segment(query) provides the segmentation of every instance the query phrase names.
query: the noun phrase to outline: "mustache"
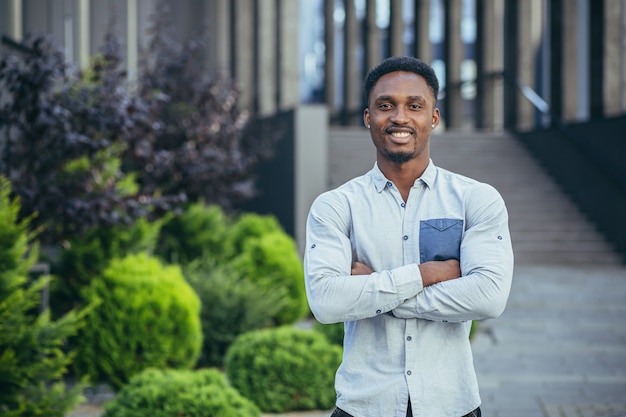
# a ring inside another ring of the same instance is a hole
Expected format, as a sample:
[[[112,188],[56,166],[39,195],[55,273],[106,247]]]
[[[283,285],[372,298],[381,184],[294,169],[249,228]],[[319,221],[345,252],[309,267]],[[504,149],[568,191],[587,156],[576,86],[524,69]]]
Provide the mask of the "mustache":
[[[415,134],[416,132],[414,128],[409,126],[401,126],[394,124],[391,125],[385,128],[385,133],[390,134],[396,132],[408,132],[412,134]]]

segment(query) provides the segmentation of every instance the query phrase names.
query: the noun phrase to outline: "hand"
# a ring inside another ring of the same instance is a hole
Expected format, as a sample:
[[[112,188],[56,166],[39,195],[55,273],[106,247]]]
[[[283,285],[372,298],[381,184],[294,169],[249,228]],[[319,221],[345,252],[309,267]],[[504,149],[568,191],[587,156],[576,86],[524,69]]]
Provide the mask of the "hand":
[[[368,275],[374,272],[370,267],[365,264],[356,261],[352,263],[351,271],[351,275]]]
[[[460,262],[456,258],[443,261],[430,261],[420,264],[419,267],[422,277],[424,287],[448,280],[459,278],[461,277]]]

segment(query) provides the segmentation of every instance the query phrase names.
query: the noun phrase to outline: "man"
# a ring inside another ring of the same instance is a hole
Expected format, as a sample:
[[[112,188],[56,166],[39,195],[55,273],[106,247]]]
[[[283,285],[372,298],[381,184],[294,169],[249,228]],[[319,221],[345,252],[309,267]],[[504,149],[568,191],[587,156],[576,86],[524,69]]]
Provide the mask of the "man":
[[[391,57],[369,72],[364,84],[368,107],[364,111],[364,120],[376,149],[376,163],[371,171],[319,196],[312,205],[307,222],[305,258],[305,282],[310,308],[321,323],[344,322],[345,335],[343,360],[336,374],[337,407],[332,416],[375,417],[407,416],[446,417],[480,416],[480,400],[469,340],[471,321],[497,317],[503,312],[511,286],[513,260],[506,207],[500,195],[493,187],[437,167],[430,159],[429,138],[441,119],[437,107],[438,81],[431,67],[416,58]]]

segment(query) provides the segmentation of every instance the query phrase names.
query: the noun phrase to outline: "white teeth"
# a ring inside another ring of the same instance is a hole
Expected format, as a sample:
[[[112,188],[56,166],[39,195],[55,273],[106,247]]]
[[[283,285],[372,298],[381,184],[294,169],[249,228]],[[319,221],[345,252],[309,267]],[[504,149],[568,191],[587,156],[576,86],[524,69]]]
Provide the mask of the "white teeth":
[[[393,132],[391,135],[394,137],[401,138],[405,138],[411,135],[410,134],[409,132]]]

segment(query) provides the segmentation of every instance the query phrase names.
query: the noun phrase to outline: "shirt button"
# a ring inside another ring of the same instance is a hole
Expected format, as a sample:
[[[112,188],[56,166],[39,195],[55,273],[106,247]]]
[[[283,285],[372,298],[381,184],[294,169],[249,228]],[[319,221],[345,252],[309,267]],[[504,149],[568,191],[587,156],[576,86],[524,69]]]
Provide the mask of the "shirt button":
[[[408,373],[406,374],[410,376],[412,373],[409,369],[406,373]]]
[[[407,336],[406,340],[409,341],[413,340],[412,339],[412,337],[411,336]]]
[[[376,314],[381,314],[382,312],[382,310],[378,309],[380,310],[376,310]]]
[[[394,184],[390,181],[388,181],[387,184],[388,187],[392,187],[393,185]]]
[[[406,235],[404,235],[403,237],[403,241],[404,239],[405,241],[409,239],[410,238]]]
[[[401,203],[401,207],[404,208],[406,207],[406,205],[403,201],[403,203]]]

